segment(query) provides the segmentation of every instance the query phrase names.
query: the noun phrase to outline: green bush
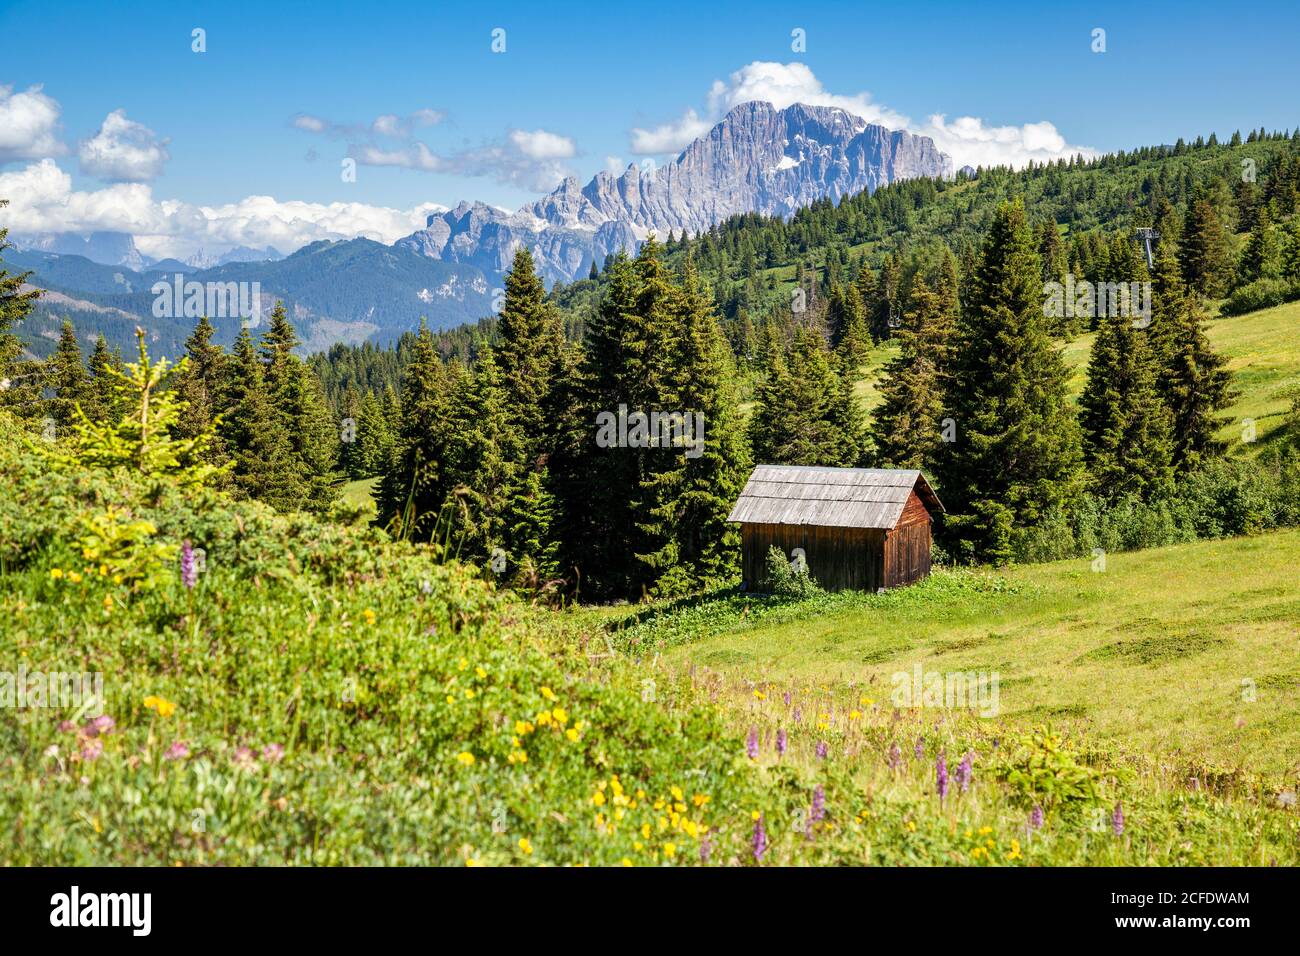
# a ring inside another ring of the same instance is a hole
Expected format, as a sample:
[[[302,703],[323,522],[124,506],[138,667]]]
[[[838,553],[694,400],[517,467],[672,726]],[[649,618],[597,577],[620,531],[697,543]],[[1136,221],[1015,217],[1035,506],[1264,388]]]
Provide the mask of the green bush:
[[[786,557],[778,547],[771,546],[766,559],[766,577],[764,585],[771,593],[780,597],[801,600],[824,593],[822,589],[816,582],[804,562],[796,568],[796,563]]]
[[[1281,279],[1264,278],[1252,282],[1238,288],[1221,304],[1220,313],[1227,316],[1234,316],[1280,305],[1300,298],[1300,283]]]

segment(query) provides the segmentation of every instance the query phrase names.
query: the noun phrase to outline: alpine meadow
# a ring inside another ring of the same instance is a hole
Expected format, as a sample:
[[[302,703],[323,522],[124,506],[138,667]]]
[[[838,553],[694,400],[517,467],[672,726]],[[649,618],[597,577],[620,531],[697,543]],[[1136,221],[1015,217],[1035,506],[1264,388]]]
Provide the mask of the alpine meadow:
[[[58,54],[0,56],[0,861],[6,867],[1191,867],[1296,868],[1300,853],[1300,117],[1295,116],[1294,12],[1268,3],[1277,24],[1157,3],[1147,12],[936,5],[933,11],[781,10],[699,12],[674,3],[573,26],[524,6],[438,16],[401,1],[349,27],[222,8],[177,12],[151,3],[136,35],[99,12],[66,30]],[[1095,922],[1147,915],[1110,898],[1129,878],[1107,869],[1106,900],[1058,899],[1051,881],[1004,890]],[[98,80],[87,71],[100,35],[153,59]],[[1194,24],[1250,75],[1219,80],[1195,67]],[[0,20],[11,39],[55,20],[55,10],[21,1]],[[890,899],[919,917],[934,887],[914,882]],[[1187,907],[1171,919],[1238,918],[1252,909]],[[256,897],[221,881],[215,899],[231,909]],[[333,59],[367,63],[367,78],[331,77]],[[890,47],[865,59],[849,32]]]

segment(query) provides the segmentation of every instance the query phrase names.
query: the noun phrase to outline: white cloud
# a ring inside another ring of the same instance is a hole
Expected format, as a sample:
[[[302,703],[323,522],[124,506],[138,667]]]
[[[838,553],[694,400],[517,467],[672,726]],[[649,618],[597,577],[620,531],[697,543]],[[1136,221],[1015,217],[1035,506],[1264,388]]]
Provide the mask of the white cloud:
[[[949,122],[944,114],[932,114],[924,123],[915,123],[907,116],[873,100],[869,93],[837,94],[828,91],[805,64],[755,61],[732,73],[726,81],[715,80],[707,96],[707,110],[704,116],[689,108],[680,120],[647,130],[635,127],[630,134],[632,151],[642,154],[676,153],[705,133],[730,109],[747,101],[768,101],[780,110],[795,103],[842,108],[871,122],[893,129],[904,129],[933,138],[940,149],[952,157],[955,167],[1006,164],[1020,169],[1031,160],[1044,161],[1081,154],[1087,157],[1099,155],[1093,148],[1068,143],[1052,122],[1044,120],[1021,125],[993,126],[976,117],[960,117]]]
[[[41,85],[35,85],[20,93],[14,94],[11,86],[0,85],[0,165],[15,161],[47,158],[65,153],[66,147],[59,137],[60,104],[44,93]]]
[[[658,126],[651,130],[636,128],[631,130],[631,149],[635,154],[649,155],[679,152],[696,139],[706,134],[714,124],[715,120],[701,118],[694,109],[688,109],[682,118],[676,121]]]
[[[571,158],[576,154],[575,144],[570,138],[541,129],[532,131],[512,130],[509,134],[509,139],[525,157],[536,160],[547,160]]]
[[[375,137],[405,140],[410,139],[415,130],[437,125],[445,118],[445,113],[424,107],[406,116],[391,114],[380,115],[369,123],[341,123],[307,113],[300,113],[290,118],[290,126],[302,131],[352,142],[373,141]]]
[[[216,206],[199,206],[174,200],[155,200],[150,186],[140,183],[119,183],[94,191],[73,191],[71,177],[48,158],[17,171],[0,174],[0,197],[11,199],[11,205],[4,210],[4,224],[16,236],[61,232],[121,231],[133,234],[142,253],[156,257],[186,257],[201,249],[216,254],[242,244],[259,248],[271,245],[286,253],[320,239],[349,239],[359,235],[388,244],[424,226],[429,214],[446,210],[437,203],[425,203],[403,210],[357,203],[312,203],[280,200],[267,196],[249,196],[235,203]]]
[[[166,147],[168,140],[158,138],[151,129],[126,117],[125,110],[119,109],[108,114],[95,136],[80,143],[78,154],[82,172],[110,182],[148,182],[160,176],[169,157]]]

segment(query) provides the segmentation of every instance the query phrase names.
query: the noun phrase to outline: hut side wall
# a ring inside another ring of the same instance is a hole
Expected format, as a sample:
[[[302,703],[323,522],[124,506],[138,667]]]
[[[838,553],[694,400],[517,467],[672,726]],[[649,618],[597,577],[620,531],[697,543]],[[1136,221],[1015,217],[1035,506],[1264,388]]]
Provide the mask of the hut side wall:
[[[788,558],[795,548],[803,548],[811,575],[826,590],[856,589],[873,591],[885,585],[884,532],[873,529],[838,528],[805,525],[743,524],[742,529],[742,572],[747,589],[758,589],[766,576],[766,559],[770,547],[777,546]]]
[[[886,588],[909,584],[928,576],[931,569],[931,517],[919,497],[914,490],[910,495],[896,527],[887,534],[884,547]]]

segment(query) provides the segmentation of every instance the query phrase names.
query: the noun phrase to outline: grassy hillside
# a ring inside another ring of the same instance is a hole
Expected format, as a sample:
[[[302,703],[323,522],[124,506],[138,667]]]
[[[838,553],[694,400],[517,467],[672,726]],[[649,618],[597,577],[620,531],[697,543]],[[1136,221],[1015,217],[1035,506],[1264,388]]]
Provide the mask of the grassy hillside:
[[[737,681],[788,687],[862,687],[888,701],[895,672],[927,671],[999,672],[999,716],[1023,728],[1047,720],[1105,740],[1125,753],[1146,753],[1186,768],[1205,765],[1261,771],[1282,779],[1300,775],[1300,728],[1293,719],[1300,702],[1300,656],[1295,647],[1300,608],[1294,569],[1300,562],[1300,530],[1279,533],[1106,556],[1103,571],[1091,559],[1019,567],[1000,572],[944,571],[912,588],[880,595],[837,594],[796,605],[730,594],[612,622],[617,642],[637,652],[661,651],[671,663],[709,667]]]

